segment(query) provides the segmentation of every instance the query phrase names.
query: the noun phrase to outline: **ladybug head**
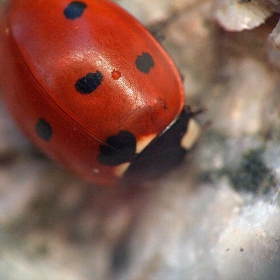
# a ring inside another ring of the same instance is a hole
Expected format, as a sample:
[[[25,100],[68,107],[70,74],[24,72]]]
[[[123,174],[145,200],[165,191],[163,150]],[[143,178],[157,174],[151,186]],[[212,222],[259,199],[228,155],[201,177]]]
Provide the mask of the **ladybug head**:
[[[194,114],[190,111],[189,107],[185,107],[177,118],[160,134],[139,154],[134,159],[127,170],[124,174],[122,180],[124,184],[134,181],[143,181],[157,178],[165,174],[172,169],[180,164],[183,160],[187,152],[192,146],[196,140],[200,132],[198,127],[192,118]]]

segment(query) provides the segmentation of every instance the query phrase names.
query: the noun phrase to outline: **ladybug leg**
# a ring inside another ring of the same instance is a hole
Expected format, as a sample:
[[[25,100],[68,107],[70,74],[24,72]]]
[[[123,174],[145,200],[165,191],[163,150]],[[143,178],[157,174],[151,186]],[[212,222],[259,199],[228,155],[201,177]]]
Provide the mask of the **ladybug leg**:
[[[165,37],[164,31],[166,28],[166,21],[159,21],[147,27],[148,30],[158,42],[162,43],[164,41],[166,36]]]
[[[201,108],[194,111],[191,110],[190,106],[186,105],[185,106],[185,110],[189,112],[190,112],[190,113],[192,117],[202,114],[200,113],[204,113],[206,110],[205,108]]]
[[[161,43],[162,42],[163,42],[166,36],[165,35],[166,28],[180,16],[181,12],[179,14],[179,11],[175,11],[171,13],[171,14],[168,18],[158,21],[152,24],[147,26],[147,28],[151,34],[155,37],[155,39]]]
[[[164,41],[166,28],[180,17],[185,11],[189,11],[194,8],[195,8],[199,5],[209,0],[199,0],[199,1],[192,4],[187,4],[181,8],[174,8],[170,15],[165,19],[161,20],[147,26],[148,31],[154,36],[156,40],[160,42],[160,43]]]

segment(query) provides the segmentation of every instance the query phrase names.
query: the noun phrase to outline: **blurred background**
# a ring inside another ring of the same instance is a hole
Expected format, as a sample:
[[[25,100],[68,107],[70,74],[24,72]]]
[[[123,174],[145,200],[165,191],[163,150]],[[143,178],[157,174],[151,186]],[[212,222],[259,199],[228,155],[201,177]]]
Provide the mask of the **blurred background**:
[[[180,167],[159,180],[145,183],[139,190],[106,189],[84,183],[44,156],[30,144],[15,126],[1,101],[0,103],[0,280],[142,280],[175,280],[280,279],[280,213],[279,202],[280,156],[280,55],[278,49],[278,21],[279,1],[189,0],[115,0],[149,28],[159,22],[167,22],[166,27],[162,29],[165,39],[162,43],[176,63],[183,77],[187,103],[195,110],[205,110],[196,117],[202,128],[201,137]]]

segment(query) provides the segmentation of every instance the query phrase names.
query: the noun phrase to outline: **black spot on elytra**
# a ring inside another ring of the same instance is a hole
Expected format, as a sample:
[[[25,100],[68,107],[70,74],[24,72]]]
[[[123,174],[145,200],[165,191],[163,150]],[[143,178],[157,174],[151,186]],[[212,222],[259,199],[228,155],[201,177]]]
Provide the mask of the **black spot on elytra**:
[[[43,119],[41,118],[39,118],[39,119],[35,126],[35,130],[37,135],[42,139],[46,141],[49,141],[51,139],[52,133],[52,129],[49,123]]]
[[[94,73],[90,72],[85,76],[77,80],[75,87],[78,92],[82,94],[89,94],[96,90],[97,88],[101,83],[103,79],[102,73],[98,71],[97,71]]]
[[[73,20],[82,16],[83,13],[87,6],[84,2],[78,1],[73,1],[68,5],[64,11],[64,14],[67,19],[69,19]]]
[[[107,138],[106,143],[106,144],[100,146],[100,154],[98,157],[98,161],[102,164],[111,166],[115,166],[126,162],[130,162],[135,155],[136,149],[136,139],[134,135],[128,131],[123,130],[125,131],[121,131],[116,135],[111,136]]]
[[[138,70],[144,73],[149,73],[150,70],[153,66],[154,68],[154,61],[151,55],[148,53],[143,52],[140,56],[137,56],[137,58],[135,62],[136,66]]]

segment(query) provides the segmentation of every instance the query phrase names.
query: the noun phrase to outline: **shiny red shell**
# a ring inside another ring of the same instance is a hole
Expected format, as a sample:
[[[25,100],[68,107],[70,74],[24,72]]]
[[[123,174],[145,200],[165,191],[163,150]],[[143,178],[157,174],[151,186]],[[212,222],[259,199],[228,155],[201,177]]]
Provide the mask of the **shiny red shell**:
[[[101,145],[107,145],[109,138],[123,131],[129,131],[135,137],[138,152],[165,129],[181,113],[184,103],[184,95],[180,76],[172,61],[163,48],[139,22],[118,6],[110,1],[100,0],[69,1],[65,0],[10,0],[2,8],[0,19],[0,81],[2,96],[17,123],[33,142],[42,149],[51,157],[69,168],[88,181],[108,185],[115,185],[118,179],[118,164],[104,165],[98,160]],[[75,9],[69,9],[73,4]]]

